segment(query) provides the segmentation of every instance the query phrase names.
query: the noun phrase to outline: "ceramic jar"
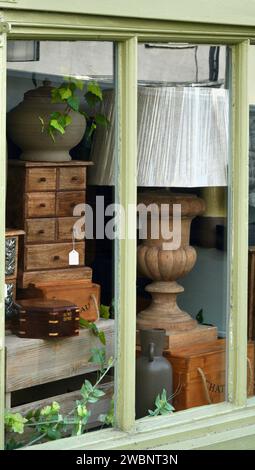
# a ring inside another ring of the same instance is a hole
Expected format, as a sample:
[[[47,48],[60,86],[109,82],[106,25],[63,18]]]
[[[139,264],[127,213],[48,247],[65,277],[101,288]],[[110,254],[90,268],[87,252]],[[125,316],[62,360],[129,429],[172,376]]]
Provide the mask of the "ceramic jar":
[[[173,392],[172,368],[171,365],[167,359],[163,357],[163,353],[165,334],[166,333],[164,329],[147,329],[143,330],[140,330],[141,354],[137,359],[136,366],[136,419],[143,417],[148,415],[148,410],[155,410],[155,400],[158,394],[162,393],[163,389],[165,389],[167,393],[167,397],[171,397]]]
[[[29,91],[24,94],[24,100],[7,114],[7,132],[12,141],[22,149],[21,159],[29,161],[46,161],[59,162],[72,160],[69,152],[71,148],[75,147],[81,140],[84,134],[86,127],[86,121],[83,115],[77,112],[71,110],[69,114],[72,120],[71,124],[67,127],[63,135],[57,132],[55,136],[55,143],[46,131],[42,132],[42,126],[39,117],[42,117],[47,127],[51,113],[58,112],[62,113],[66,111],[66,103],[51,103],[51,92],[52,88],[49,81],[44,81],[43,86]]]

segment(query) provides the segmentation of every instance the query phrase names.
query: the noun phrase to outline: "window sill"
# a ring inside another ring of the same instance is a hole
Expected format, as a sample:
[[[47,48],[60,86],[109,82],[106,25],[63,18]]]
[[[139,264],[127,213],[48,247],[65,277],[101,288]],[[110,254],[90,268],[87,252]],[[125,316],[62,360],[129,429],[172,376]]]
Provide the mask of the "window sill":
[[[237,440],[247,440],[247,445],[252,445],[255,450],[255,427],[254,423],[255,413],[255,397],[248,400],[246,407],[237,407],[228,403],[224,403],[196,408],[180,412],[172,416],[164,416],[152,418],[147,417],[137,421],[133,432],[127,433],[119,430],[107,429],[93,432],[89,434],[78,437],[72,437],[33,446],[25,450],[99,450],[117,450],[130,449],[134,450],[145,449],[165,449],[174,450],[216,448],[221,447]]]

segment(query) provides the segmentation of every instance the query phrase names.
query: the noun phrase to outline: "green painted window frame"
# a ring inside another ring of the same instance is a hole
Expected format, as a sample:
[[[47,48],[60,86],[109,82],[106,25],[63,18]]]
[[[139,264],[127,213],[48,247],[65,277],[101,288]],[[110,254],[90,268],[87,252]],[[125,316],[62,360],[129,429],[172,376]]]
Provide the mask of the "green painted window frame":
[[[242,428],[241,437],[254,435],[255,398],[246,399],[247,325],[247,273],[248,251],[248,115],[247,76],[249,40],[255,40],[255,28],[245,27],[133,19],[13,10],[2,11],[0,23],[0,85],[1,103],[0,126],[0,301],[1,309],[0,328],[0,416],[4,411],[4,285],[5,189],[5,119],[6,97],[6,37],[13,39],[50,39],[111,40],[117,43],[116,61],[117,65],[118,143],[119,156],[118,169],[118,201],[126,208],[128,204],[136,202],[136,144],[137,68],[137,41],[175,41],[205,43],[223,43],[232,47],[232,106],[233,124],[231,132],[233,158],[230,177],[232,182],[230,203],[231,225],[230,311],[228,352],[229,360],[228,383],[228,402],[184,411],[170,417],[145,418],[135,422],[135,318],[136,240],[120,240],[117,251],[119,308],[121,314],[118,319],[116,388],[117,392],[116,403],[117,428],[97,431],[90,434],[34,446],[33,449],[113,449],[172,448],[204,448],[217,445],[217,441],[238,439]],[[135,230],[135,220],[130,220],[126,210],[126,223]],[[3,447],[4,432],[3,420],[1,420],[0,441]],[[206,442],[202,441],[206,433]]]

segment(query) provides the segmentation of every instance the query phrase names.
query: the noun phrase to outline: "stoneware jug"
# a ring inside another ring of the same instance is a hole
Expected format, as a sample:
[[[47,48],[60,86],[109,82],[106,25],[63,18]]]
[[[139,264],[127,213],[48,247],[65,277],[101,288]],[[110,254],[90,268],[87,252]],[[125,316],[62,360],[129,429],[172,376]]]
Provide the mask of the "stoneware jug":
[[[148,410],[155,410],[155,400],[158,394],[162,393],[163,389],[165,389],[167,393],[167,397],[171,397],[173,392],[172,368],[168,360],[163,357],[164,338],[166,331],[163,329],[149,329],[145,330],[140,330],[141,354],[137,359],[136,366],[136,417],[137,419],[148,415]]]

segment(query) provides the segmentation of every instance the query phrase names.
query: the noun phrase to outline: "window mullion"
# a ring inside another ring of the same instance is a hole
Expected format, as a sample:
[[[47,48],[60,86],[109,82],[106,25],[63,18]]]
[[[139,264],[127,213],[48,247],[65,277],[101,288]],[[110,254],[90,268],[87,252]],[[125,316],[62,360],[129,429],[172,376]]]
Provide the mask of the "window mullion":
[[[124,215],[123,226],[126,230],[124,238],[116,241],[115,276],[115,289],[117,301],[116,328],[116,354],[117,360],[115,380],[116,392],[116,418],[117,426],[126,431],[130,430],[134,425],[135,421],[135,348],[136,326],[136,197],[137,189],[136,182],[137,160],[137,38],[134,37],[117,45],[116,66],[117,89],[116,98],[117,121],[116,182],[116,202],[120,204]]]
[[[233,112],[232,140],[233,144],[232,150],[233,154],[231,173],[232,186],[231,197],[232,228],[231,232],[232,238],[231,254],[230,299],[229,342],[228,395],[229,400],[239,407],[245,405],[247,400],[247,290],[248,282],[247,278],[248,266],[248,190],[249,186],[248,171],[248,131],[249,118],[247,69],[248,65],[248,53],[249,41],[245,40],[233,48],[232,86],[233,94],[232,108]]]

